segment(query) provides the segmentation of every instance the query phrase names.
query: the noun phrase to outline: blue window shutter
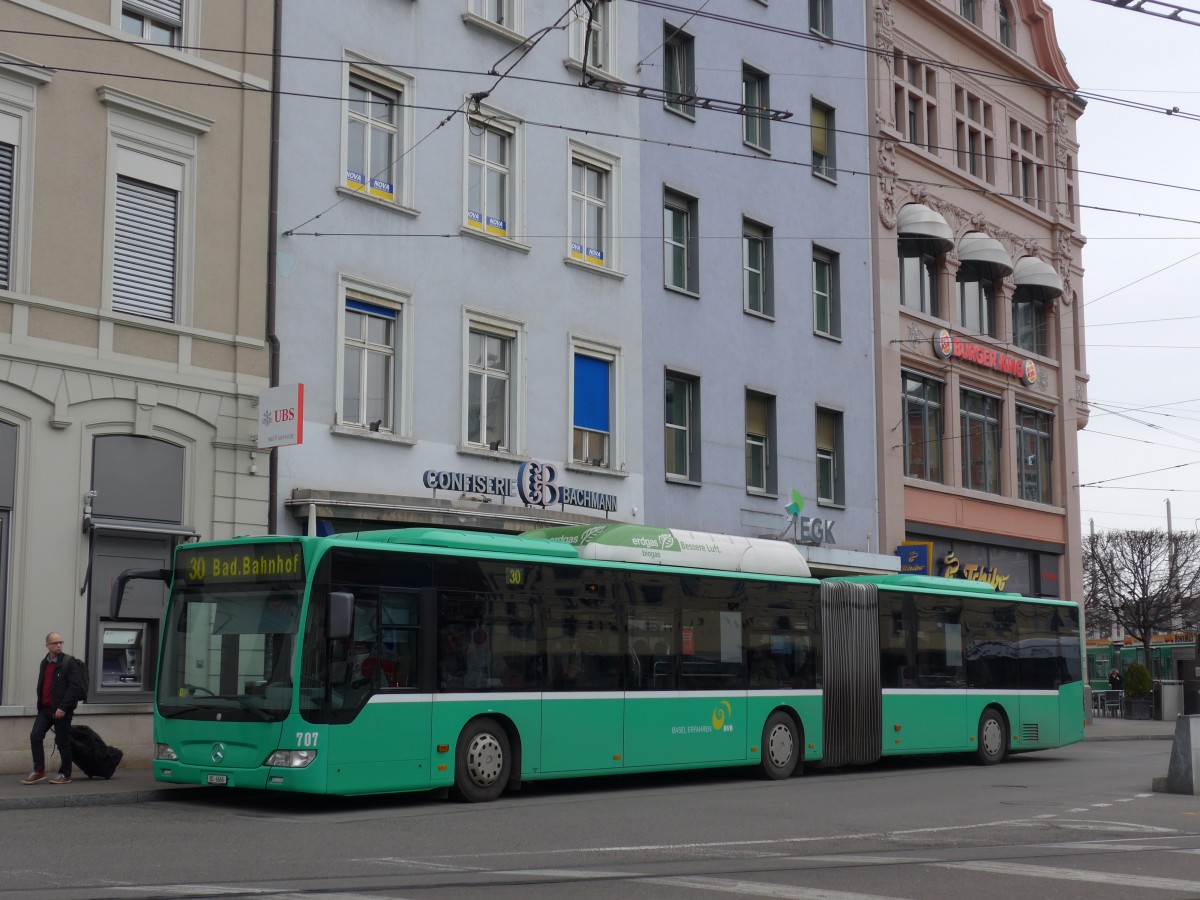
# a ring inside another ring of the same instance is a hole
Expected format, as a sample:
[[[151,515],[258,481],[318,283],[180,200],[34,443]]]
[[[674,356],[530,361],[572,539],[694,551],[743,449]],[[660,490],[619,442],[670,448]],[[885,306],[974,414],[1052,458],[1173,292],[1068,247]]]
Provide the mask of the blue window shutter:
[[[393,320],[397,318],[396,310],[358,300],[348,298],[346,301],[346,308],[352,310]]]
[[[574,427],[608,433],[610,430],[610,374],[611,364],[607,361],[588,356],[576,355],[574,359]]]

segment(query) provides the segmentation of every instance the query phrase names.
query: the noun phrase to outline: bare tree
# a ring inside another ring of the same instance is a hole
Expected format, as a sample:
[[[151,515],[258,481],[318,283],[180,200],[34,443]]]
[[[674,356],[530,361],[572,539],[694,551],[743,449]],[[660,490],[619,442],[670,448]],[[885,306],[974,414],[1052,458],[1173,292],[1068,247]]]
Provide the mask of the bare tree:
[[[1112,530],[1085,537],[1083,557],[1085,600],[1090,622],[1101,627],[1119,625],[1147,649],[1147,657],[1154,633],[1178,630],[1182,626],[1195,628],[1200,611],[1200,535],[1190,531],[1170,534],[1161,530]]]

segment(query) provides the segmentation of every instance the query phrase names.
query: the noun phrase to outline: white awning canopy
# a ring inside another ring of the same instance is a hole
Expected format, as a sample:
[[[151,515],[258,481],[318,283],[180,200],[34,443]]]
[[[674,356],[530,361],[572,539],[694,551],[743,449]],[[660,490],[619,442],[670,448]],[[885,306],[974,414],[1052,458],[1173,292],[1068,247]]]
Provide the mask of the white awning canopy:
[[[904,239],[925,241],[931,244],[936,255],[944,253],[954,247],[953,232],[943,216],[924,204],[908,204],[899,211],[897,222],[897,230],[900,238]]]
[[[961,268],[971,273],[980,275],[992,281],[1012,274],[1013,266],[1010,258],[1000,242],[980,232],[968,232],[959,241],[958,254]]]
[[[1056,299],[1062,295],[1064,291],[1062,279],[1052,266],[1034,256],[1026,256],[1019,259],[1014,268],[1013,275],[1014,281],[1021,295],[1046,302]]]

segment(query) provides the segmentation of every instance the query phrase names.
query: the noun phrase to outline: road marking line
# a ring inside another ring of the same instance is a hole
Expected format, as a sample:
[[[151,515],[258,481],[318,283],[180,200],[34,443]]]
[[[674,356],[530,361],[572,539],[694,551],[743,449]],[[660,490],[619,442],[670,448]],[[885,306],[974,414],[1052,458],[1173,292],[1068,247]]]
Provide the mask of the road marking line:
[[[1200,881],[1168,878],[1155,876],[1113,873],[1016,863],[981,862],[940,863],[933,866],[938,867],[1008,876],[1016,875],[1036,878],[1060,880],[1144,889],[1158,889],[1200,895]]]
[[[896,900],[885,896],[796,886],[700,877],[681,877],[677,878],[650,878],[644,880],[650,883],[667,886],[750,896],[777,898],[781,900]]]

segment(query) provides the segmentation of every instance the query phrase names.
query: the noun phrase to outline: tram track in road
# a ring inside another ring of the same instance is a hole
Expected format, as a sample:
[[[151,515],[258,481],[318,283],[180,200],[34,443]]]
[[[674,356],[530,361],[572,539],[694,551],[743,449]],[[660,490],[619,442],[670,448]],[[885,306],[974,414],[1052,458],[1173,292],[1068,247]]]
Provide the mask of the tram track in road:
[[[1125,829],[1121,838],[984,844],[966,848],[955,844],[896,850],[798,853],[782,851],[780,844],[855,843],[892,836],[881,832],[755,842],[742,841],[566,849],[555,852],[573,854],[565,866],[546,859],[545,851],[511,852],[508,865],[480,864],[483,854],[463,854],[416,858],[386,857],[346,860],[358,867],[381,866],[392,872],[215,883],[129,883],[98,881],[92,884],[18,891],[0,887],[0,898],[183,900],[217,897],[282,900],[388,900],[479,895],[534,898],[623,896],[636,900],[645,897],[697,898],[717,894],[799,900],[894,900],[934,894],[833,887],[844,882],[858,883],[864,873],[886,873],[871,883],[911,884],[918,875],[923,881],[977,875],[1014,882],[1037,895],[1039,890],[1071,898],[1101,888],[1137,889],[1141,895],[1187,897],[1200,895],[1200,879],[1118,871],[1120,861],[1140,854],[1138,869],[1160,868],[1163,860],[1200,855],[1200,832],[1165,832],[1132,823],[1109,823]],[[745,855],[749,843],[762,851],[750,860]],[[918,829],[925,834],[953,829]],[[1097,861],[1108,862],[1108,869],[1097,868]],[[544,864],[527,865],[539,856]],[[1196,868],[1185,860],[1184,872]],[[943,890],[935,896],[954,896]]]

